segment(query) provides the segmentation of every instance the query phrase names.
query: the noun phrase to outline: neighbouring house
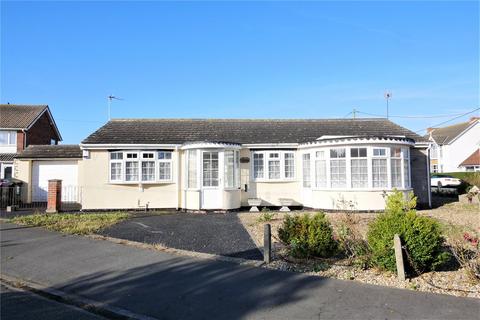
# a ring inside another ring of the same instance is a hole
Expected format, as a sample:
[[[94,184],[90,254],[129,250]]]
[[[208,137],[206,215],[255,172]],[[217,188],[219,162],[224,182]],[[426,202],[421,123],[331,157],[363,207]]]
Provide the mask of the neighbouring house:
[[[460,168],[464,171],[471,172],[480,172],[480,148],[476,150],[467,158],[460,164]]]
[[[471,172],[472,166],[466,166],[461,164],[480,147],[480,117],[473,117],[468,121],[441,128],[429,128],[427,138],[431,142],[430,153],[430,171],[435,173],[465,171],[468,169]],[[474,164],[472,169],[476,168]]]
[[[14,165],[14,158],[27,147],[30,145],[43,145],[58,144],[62,139],[48,106],[46,105],[24,105],[2,104],[0,106],[0,179],[7,179],[13,176],[16,169]]]
[[[27,186],[24,197],[27,202],[47,202],[48,196],[48,181],[52,179],[57,179],[62,180],[62,196],[63,200],[71,202],[81,202],[80,195],[80,191],[78,187],[78,165],[82,158],[82,152],[79,145],[30,145],[15,157],[15,165],[17,169],[15,177],[23,181]]]

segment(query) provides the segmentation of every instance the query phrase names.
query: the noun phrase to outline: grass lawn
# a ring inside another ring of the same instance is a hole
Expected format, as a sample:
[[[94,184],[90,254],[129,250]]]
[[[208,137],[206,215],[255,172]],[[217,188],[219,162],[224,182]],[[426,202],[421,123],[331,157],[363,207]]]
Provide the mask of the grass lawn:
[[[110,226],[126,219],[130,216],[128,213],[120,212],[114,212],[110,213],[79,213],[35,214],[15,217],[10,220],[11,222],[23,225],[34,226],[41,226],[48,229],[65,233],[83,235],[95,233],[102,229]]]

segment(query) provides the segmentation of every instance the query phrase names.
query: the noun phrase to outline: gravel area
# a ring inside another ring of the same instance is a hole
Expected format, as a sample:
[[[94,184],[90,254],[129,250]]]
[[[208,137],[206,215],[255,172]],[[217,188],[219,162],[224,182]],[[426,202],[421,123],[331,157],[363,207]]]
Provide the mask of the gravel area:
[[[463,269],[435,272],[429,272],[417,277],[403,281],[398,280],[395,274],[383,272],[375,269],[362,270],[349,264],[347,260],[331,259],[305,260],[295,260],[287,256],[284,246],[278,240],[278,228],[281,224],[285,213],[281,212],[275,212],[274,218],[269,222],[272,227],[272,244],[274,261],[266,267],[275,269],[299,272],[304,272],[309,274],[346,280],[359,281],[365,283],[430,292],[440,293],[459,296],[480,298],[480,283],[470,280]],[[480,230],[480,210],[475,206],[457,203],[449,203],[436,209],[419,211],[419,214],[434,217],[444,224],[459,226],[466,231],[474,229]],[[263,226],[265,222],[259,222],[262,213],[242,212],[238,217],[257,244],[261,246],[263,242]],[[355,215],[360,232],[365,235],[367,231],[369,222],[375,218],[376,213],[359,213]],[[326,213],[335,231],[344,213]],[[304,213],[302,210],[289,213],[295,215]]]
[[[104,230],[100,234],[106,236],[151,244],[158,244],[165,247],[227,256],[255,260],[262,260],[263,256],[237,216],[237,213],[217,214],[204,214],[176,213],[171,214],[137,217],[124,221]]]

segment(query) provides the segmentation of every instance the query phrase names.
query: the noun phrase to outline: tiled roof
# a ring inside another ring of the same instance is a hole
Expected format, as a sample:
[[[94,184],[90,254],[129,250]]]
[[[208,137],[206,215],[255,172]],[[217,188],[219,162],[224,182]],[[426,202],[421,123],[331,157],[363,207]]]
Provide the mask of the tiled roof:
[[[480,149],[479,149],[475,151],[472,154],[460,164],[460,166],[461,166],[480,165]]]
[[[23,129],[29,127],[32,123],[48,106],[46,105],[22,105],[4,104],[0,104],[0,128]]]
[[[463,132],[476,121],[479,121],[475,118],[469,121],[460,123],[445,127],[439,128],[432,128],[431,134],[436,143],[440,145],[448,144]]]
[[[0,161],[13,161],[14,159],[17,154],[13,153],[0,153]]]
[[[78,145],[30,145],[24,150],[15,157],[20,159],[24,158],[32,159],[41,158],[82,158],[82,151]]]
[[[312,142],[323,135],[342,136],[405,136],[416,141],[427,141],[422,137],[386,119],[255,119],[120,119],[110,121],[96,131],[84,140],[82,144],[180,144],[199,141],[214,142],[225,142],[247,144],[270,143],[297,143]]]

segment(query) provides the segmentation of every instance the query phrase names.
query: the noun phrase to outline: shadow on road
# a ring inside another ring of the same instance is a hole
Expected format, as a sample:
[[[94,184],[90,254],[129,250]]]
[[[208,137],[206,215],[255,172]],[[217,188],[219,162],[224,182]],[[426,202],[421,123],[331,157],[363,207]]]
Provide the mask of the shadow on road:
[[[98,273],[76,279],[58,288],[64,291],[71,292],[97,300],[105,301],[112,305],[120,306],[135,312],[155,317],[176,319],[205,318],[241,319],[252,312],[264,309],[266,310],[286,304],[294,304],[307,296],[310,288],[319,287],[320,281],[312,281],[307,277],[302,277],[293,273],[267,272],[256,272],[251,268],[234,268],[228,263],[218,263],[195,261],[186,262],[184,258],[175,258],[161,263],[157,263],[113,273],[108,272]]]

